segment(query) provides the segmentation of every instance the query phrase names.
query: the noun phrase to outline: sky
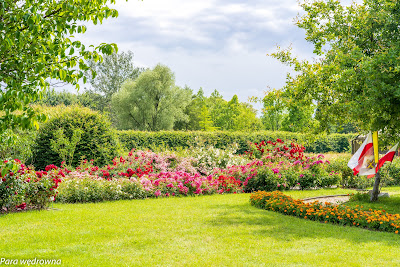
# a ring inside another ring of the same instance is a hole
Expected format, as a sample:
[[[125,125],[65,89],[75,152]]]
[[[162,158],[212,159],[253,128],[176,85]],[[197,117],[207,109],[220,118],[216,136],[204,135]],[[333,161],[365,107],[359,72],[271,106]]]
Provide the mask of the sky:
[[[262,98],[269,88],[281,88],[285,83],[286,75],[291,69],[285,66],[277,60],[266,55],[277,50],[277,46],[284,48],[291,46],[294,55],[302,59],[313,59],[312,44],[305,41],[305,31],[294,25],[294,18],[303,11],[298,5],[297,0],[229,0],[128,0],[117,0],[114,8],[120,12],[118,18],[109,18],[100,25],[88,25],[88,31],[78,38],[86,44],[116,43],[121,51],[132,51],[134,55],[134,65],[152,68],[159,63],[166,65],[175,73],[176,84],[182,87],[186,85],[196,92],[201,86],[208,97],[215,88],[223,95],[224,99],[229,100],[236,94],[242,102],[247,102],[249,97],[253,96]],[[262,105],[258,104],[255,108],[260,109]]]

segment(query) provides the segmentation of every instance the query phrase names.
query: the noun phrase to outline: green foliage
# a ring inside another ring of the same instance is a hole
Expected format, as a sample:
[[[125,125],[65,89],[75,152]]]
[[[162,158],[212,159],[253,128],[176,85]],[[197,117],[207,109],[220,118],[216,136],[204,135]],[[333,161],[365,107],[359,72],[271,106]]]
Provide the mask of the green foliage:
[[[292,140],[304,145],[307,152],[323,153],[333,151],[338,153],[350,151],[350,140],[355,136],[352,134],[347,134],[317,135],[297,133],[268,131],[252,132],[230,132],[226,131],[206,132],[195,131],[191,132],[173,131],[146,132],[136,131],[119,131],[118,133],[121,144],[125,150],[129,150],[133,148],[142,149],[146,149],[160,145],[171,148],[188,148],[197,144],[196,139],[204,140],[205,144],[211,144],[218,148],[226,148],[235,142],[239,145],[237,153],[242,154],[248,150],[248,142],[260,142],[263,140],[269,140],[274,141],[278,138],[285,140]]]
[[[49,87],[49,80],[67,82],[79,88],[78,82],[82,77],[84,81],[83,74],[88,68],[84,60],[90,59],[97,61],[102,59],[100,53],[110,54],[117,49],[116,45],[103,43],[96,47],[89,50],[79,41],[75,39],[73,35],[84,33],[87,27],[78,23],[85,22],[102,23],[103,19],[110,17],[117,17],[118,11],[108,8],[107,3],[115,3],[114,0],[85,1],[81,0],[52,1],[48,0],[32,1],[10,1],[0,0],[0,15],[1,19],[0,30],[0,110],[5,112],[0,116],[0,133],[9,128],[21,127],[23,129],[37,126],[37,121],[44,121],[46,117],[36,114],[29,104],[39,98],[42,91]]]
[[[64,130],[63,128],[59,128],[54,134],[54,139],[50,140],[51,149],[58,154],[60,158],[70,166],[72,165],[74,153],[75,153],[76,147],[78,143],[81,139],[82,133],[83,133],[81,129],[71,129],[72,131],[72,136],[70,140],[69,139],[69,138],[64,135]]]
[[[199,125],[202,131],[215,131],[219,128],[218,127],[214,127],[214,124],[209,113],[208,108],[204,105],[201,109],[200,115],[199,118],[200,118]]]
[[[110,103],[104,100],[104,96],[92,90],[86,90],[80,93],[74,93],[63,90],[64,91],[56,91],[53,89],[51,90],[47,90],[42,94],[42,98],[38,99],[34,103],[38,105],[49,106],[54,106],[63,105],[67,106],[74,105],[79,105],[90,108],[90,109],[102,111],[104,113],[110,114],[110,108],[103,109]]]
[[[75,94],[64,90],[59,92],[53,89],[51,90],[47,90],[43,93],[41,98],[33,102],[36,104],[50,106],[64,105],[67,106],[75,104],[78,104],[78,96]]]
[[[112,95],[119,91],[123,83],[127,80],[135,80],[143,70],[142,68],[134,67],[133,60],[133,51],[127,51],[129,52],[115,53],[103,56],[103,62],[96,62],[93,60],[88,60],[88,65],[90,68],[90,72],[84,73],[93,88],[94,92],[101,94],[104,99],[104,105],[98,108],[101,110],[108,107],[111,103]],[[91,71],[96,72],[96,76],[92,78]]]
[[[281,130],[279,131],[302,132],[317,132],[318,121],[316,121],[313,117],[315,106],[311,103],[297,100],[287,91],[274,89],[267,92],[265,96],[261,101],[263,105],[263,114],[262,119],[265,129],[274,131]],[[257,97],[252,100],[256,102],[260,101]]]
[[[197,94],[193,95],[190,104],[185,108],[185,113],[188,117],[188,121],[186,123],[178,122],[174,127],[175,130],[196,130],[213,131],[217,129],[233,131],[246,131],[250,130],[254,131],[262,129],[262,124],[260,119],[256,117],[257,112],[250,104],[239,102],[237,95],[234,95],[230,101],[224,100],[222,95],[216,90],[208,97],[205,96],[202,88],[200,88]]]
[[[289,102],[288,107],[288,114],[283,118],[281,130],[285,131],[296,132],[311,132],[315,131],[317,122],[312,118],[314,111],[314,105],[308,105]]]
[[[105,179],[94,179],[88,175],[87,177],[82,174],[72,174],[69,178],[61,183],[58,189],[59,193],[56,199],[57,202],[66,203],[75,203],[96,202],[116,200],[127,199],[141,199],[146,198],[147,194],[140,182],[132,181],[128,179],[114,179],[109,181]]]
[[[238,144],[233,144],[229,146],[224,149],[220,149],[213,147],[215,146],[205,144],[199,140],[195,140],[197,141],[196,145],[192,146],[183,153],[182,154],[187,158],[192,159],[192,164],[200,174],[205,175],[211,175],[215,168],[221,169],[236,165],[242,165],[246,164],[249,160],[243,157],[236,155],[235,154],[238,148]]]
[[[174,130],[201,130],[200,122],[201,120],[201,115],[199,116],[201,113],[202,109],[205,105],[204,98],[204,93],[200,87],[200,89],[197,94],[193,94],[193,90],[186,86],[185,89],[191,92],[192,96],[190,103],[187,105],[184,111],[184,114],[186,114],[188,119],[186,120],[179,120],[175,122],[174,126]]]
[[[115,111],[118,118],[119,126],[123,129],[132,129],[153,131],[166,130],[172,129],[175,121],[187,121],[188,118],[184,111],[190,100],[191,90],[183,89],[175,85],[174,73],[167,67],[159,64],[154,69],[145,71],[134,81],[130,80],[123,84],[121,90],[113,95],[112,100],[112,106]]]
[[[351,194],[350,201],[357,201],[366,202],[370,202],[370,196],[368,192],[358,192],[356,193],[352,195]]]
[[[37,131],[30,130],[32,131],[26,130],[20,130],[16,129],[12,130],[8,129],[0,135],[0,159],[20,159],[23,163],[32,156],[31,146],[33,146]]]
[[[57,192],[58,183],[62,180],[58,178],[63,175],[62,171],[49,169],[48,172],[36,172],[32,169],[28,168],[17,159],[9,161],[0,161],[0,213],[5,213],[18,210],[33,209],[40,209],[46,207],[54,198]]]
[[[400,158],[396,156],[393,161],[392,163],[387,162],[381,169],[380,171],[381,175],[381,181],[383,186],[387,186],[400,185]]]
[[[329,171],[337,173],[341,173],[342,179],[340,185],[345,188],[351,188],[364,189],[373,185],[373,179],[369,179],[365,176],[354,175],[352,170],[347,165],[351,157],[351,153],[346,155],[340,155],[333,157],[329,159],[330,163],[328,169]]]
[[[63,159],[61,155],[70,159],[71,153],[74,150],[72,146],[64,152],[60,153],[59,149],[57,154],[51,148],[51,140],[57,140],[56,133],[63,132],[64,140],[59,143],[64,145],[67,143],[71,143],[71,139],[75,131],[81,131],[82,133],[80,140],[76,145],[76,148],[71,161],[73,166],[78,165],[81,158],[93,159],[97,165],[103,165],[112,160],[118,153],[118,141],[108,119],[99,113],[90,109],[77,106],[65,107],[61,106],[50,110],[52,115],[47,122],[40,127],[33,149],[33,156],[31,162],[39,169],[43,169],[46,165],[53,164],[59,165]],[[63,129],[61,132],[59,129]]]
[[[278,131],[281,127],[283,122],[283,117],[284,119],[286,105],[285,104],[285,100],[282,95],[282,91],[273,89],[275,90],[268,91],[265,96],[262,100],[263,106],[263,115],[262,119],[265,129],[274,131]]]
[[[249,179],[247,184],[245,187],[245,192],[252,192],[260,190],[267,191],[272,191],[282,189],[284,189],[283,185],[282,187],[278,186],[282,181],[270,168],[266,167],[261,167],[257,169],[257,175],[250,179]]]
[[[400,60],[398,56],[400,52],[400,18],[399,14],[400,6],[400,1],[384,0],[377,1],[365,0],[361,3],[355,2],[346,6],[335,0],[319,0],[317,1],[305,1],[302,6],[306,13],[297,19],[297,25],[301,28],[306,30],[306,39],[314,44],[314,52],[321,58],[313,63],[298,60],[292,57],[290,51],[280,50],[272,55],[283,62],[294,67],[297,76],[289,76],[284,89],[294,98],[313,102],[317,104],[316,118],[320,121],[322,128],[327,129],[332,125],[340,125],[351,122],[365,130],[380,130],[384,133],[398,139],[400,107],[400,93],[399,89],[400,71]]]

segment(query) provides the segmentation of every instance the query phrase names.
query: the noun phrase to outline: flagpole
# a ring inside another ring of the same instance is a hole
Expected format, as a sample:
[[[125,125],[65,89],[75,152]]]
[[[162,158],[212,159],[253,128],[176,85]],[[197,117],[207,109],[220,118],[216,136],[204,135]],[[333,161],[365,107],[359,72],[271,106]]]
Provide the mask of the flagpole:
[[[376,167],[375,181],[374,184],[373,189],[371,193],[370,200],[372,202],[377,201],[379,193],[380,176],[379,169]],[[376,131],[374,132],[373,133],[373,140],[374,154],[375,162],[376,166],[378,165],[379,161],[379,156],[378,137],[378,132]]]

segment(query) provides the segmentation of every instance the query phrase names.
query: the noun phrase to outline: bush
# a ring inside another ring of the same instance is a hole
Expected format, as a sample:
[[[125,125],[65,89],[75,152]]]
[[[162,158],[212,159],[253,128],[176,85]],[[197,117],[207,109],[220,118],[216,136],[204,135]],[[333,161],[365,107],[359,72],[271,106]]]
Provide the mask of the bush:
[[[0,159],[18,159],[24,162],[32,156],[32,151],[31,149],[34,143],[35,138],[36,134],[36,131],[30,130],[9,130],[4,131],[0,136]]]
[[[54,199],[57,194],[57,189],[58,185],[61,180],[60,177],[64,175],[63,171],[55,168],[48,169],[48,171],[40,172],[36,172],[32,169],[26,166],[16,159],[12,161],[5,161],[0,163],[0,213],[8,212],[12,211],[30,209],[41,209],[47,206]]]
[[[345,188],[351,188],[364,189],[373,185],[374,179],[370,179],[365,176],[354,175],[352,170],[347,165],[351,157],[350,153],[345,155],[340,155],[330,158],[330,163],[328,167],[328,172],[340,173],[342,177],[340,185]]]
[[[91,202],[96,202],[126,199],[141,199],[146,198],[147,194],[140,182],[133,179],[125,179],[125,178],[109,180],[98,178],[96,178],[86,173],[71,172],[63,181],[58,188],[59,192],[56,199],[57,202],[66,203]]]
[[[251,192],[261,190],[266,191],[285,190],[289,189],[284,179],[281,174],[274,169],[272,169],[268,166],[264,165],[264,166],[258,168],[257,173],[254,177],[248,180],[245,186],[245,192]]]
[[[399,186],[400,184],[400,158],[396,157],[393,161],[392,163],[386,163],[380,170],[382,182],[382,186],[395,186],[393,185]]]
[[[51,140],[61,143],[61,148],[67,149],[67,141],[71,140],[73,133],[79,130],[82,134],[79,139],[75,147],[73,147],[71,165],[77,166],[82,158],[93,159],[95,164],[99,165],[103,165],[112,160],[118,153],[118,141],[114,131],[111,128],[111,124],[107,118],[99,113],[90,109],[77,106],[63,107],[61,106],[54,109],[52,114],[48,121],[41,125],[39,129],[33,150],[33,155],[30,161],[36,168],[41,169],[50,164],[60,164],[63,159],[60,152],[52,149]],[[60,129],[62,129],[61,134],[65,136],[62,141],[54,135]]]
[[[264,140],[274,141],[279,138],[283,140],[292,140],[304,146],[307,152],[322,153],[333,151],[338,153],[347,152],[351,150],[350,140],[354,138],[355,134],[345,134],[317,135],[297,133],[272,131],[246,132],[231,132],[227,131],[205,132],[195,131],[189,132],[175,131],[145,132],[129,130],[131,131],[118,131],[119,140],[126,150],[131,150],[132,148],[141,149],[150,149],[161,146],[172,149],[177,148],[187,148],[197,145],[197,139],[205,140],[205,144],[213,145],[216,148],[224,149],[235,142],[239,145],[237,153],[242,154],[248,150],[248,142],[258,143]]]
[[[216,168],[226,168],[229,166],[240,165],[244,164],[248,162],[248,160],[242,157],[235,154],[239,145],[233,144],[229,146],[225,149],[218,149],[211,145],[198,144],[198,146],[192,147],[185,153],[187,157],[191,158],[193,165],[200,174],[207,175],[211,174]]]

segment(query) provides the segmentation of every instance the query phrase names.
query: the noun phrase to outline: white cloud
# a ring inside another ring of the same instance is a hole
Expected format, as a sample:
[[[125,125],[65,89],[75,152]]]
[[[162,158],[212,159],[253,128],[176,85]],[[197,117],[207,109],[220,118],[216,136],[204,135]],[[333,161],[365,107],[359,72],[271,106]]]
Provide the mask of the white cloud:
[[[236,93],[242,101],[247,101],[248,96],[256,96],[261,97],[268,86],[278,88],[284,85],[286,74],[289,69],[274,59],[265,55],[274,51],[277,44],[286,47],[292,44],[294,52],[302,58],[310,58],[312,47],[304,41],[304,32],[293,25],[293,19],[300,10],[296,0],[271,0],[267,1],[259,0],[248,1],[240,0],[185,0],[147,0],[141,1],[131,0],[127,2],[119,0],[116,6],[120,15],[117,19],[106,20],[103,25],[89,26],[88,32],[78,38],[89,44],[98,44],[102,42],[113,42],[118,44],[120,50],[125,51],[130,50],[134,52],[136,64],[147,67],[152,67],[159,62],[168,66],[175,72],[177,84],[182,86],[186,84],[195,90],[202,86],[208,95],[216,88],[228,100]]]

